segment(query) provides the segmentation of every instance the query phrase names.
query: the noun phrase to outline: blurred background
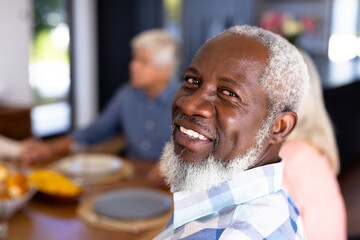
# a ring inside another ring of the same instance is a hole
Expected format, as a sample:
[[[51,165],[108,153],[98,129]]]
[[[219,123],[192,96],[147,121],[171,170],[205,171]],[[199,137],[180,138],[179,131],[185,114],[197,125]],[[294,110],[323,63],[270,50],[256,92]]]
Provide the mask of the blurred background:
[[[16,139],[23,139],[30,136],[41,138],[50,138],[87,125],[97,116],[118,86],[128,80],[128,64],[131,56],[129,41],[136,34],[149,28],[165,28],[178,40],[182,47],[182,62],[179,72],[180,77],[196,51],[207,39],[232,25],[250,24],[257,25],[283,35],[300,48],[308,52],[316,64],[321,75],[326,105],[334,123],[340,153],[342,170],[340,176],[355,166],[360,158],[360,85],[360,1],[354,0],[152,0],[0,0],[0,133]]]
[[[196,50],[203,44],[205,40],[232,25],[243,24],[259,25],[279,33],[286,37],[299,47],[310,53],[319,68],[324,88],[332,88],[358,80],[360,73],[359,57],[360,53],[359,21],[360,3],[356,0],[223,0],[134,0],[123,1],[109,0],[105,1],[87,0],[1,0],[0,5],[0,51],[0,104],[31,107],[32,133],[38,137],[44,137],[65,132],[73,128],[84,126],[91,121],[103,107],[118,85],[128,80],[128,63],[130,58],[129,41],[134,35],[146,29],[162,27],[170,31],[182,46],[182,64],[179,75],[189,63]]]
[[[182,64],[179,75],[189,63],[196,50],[203,44],[205,40],[232,25],[245,24],[258,25],[282,34],[299,47],[310,53],[319,68],[324,88],[332,88],[358,80],[360,73],[359,57],[360,53],[359,21],[360,3],[356,0],[230,0],[219,1],[213,0],[133,0],[123,1],[109,0],[105,1],[87,0],[1,0],[0,5],[0,51],[0,104],[31,107],[32,134],[38,137],[44,137],[65,132],[71,129],[87,125],[103,107],[118,85],[128,80],[128,63],[130,58],[129,41],[134,35],[146,29],[162,27],[170,31],[182,46]]]
[[[319,70],[325,90],[353,83],[360,79],[360,40],[359,36],[360,24],[360,4],[358,0],[225,0],[129,0],[120,1],[112,0],[103,1],[90,0],[1,0],[0,5],[0,105],[22,108],[23,112],[19,114],[30,122],[22,124],[22,135],[16,126],[18,133],[12,137],[20,139],[29,135],[44,138],[68,132],[73,129],[85,126],[93,120],[102,109],[117,87],[128,80],[128,65],[130,58],[129,40],[136,34],[149,28],[165,28],[178,40],[182,47],[182,62],[179,73],[180,77],[196,51],[206,40],[229,26],[243,24],[257,25],[281,34],[311,55]],[[30,111],[30,117],[26,118],[26,110]],[[12,118],[13,125],[18,122],[16,118]]]

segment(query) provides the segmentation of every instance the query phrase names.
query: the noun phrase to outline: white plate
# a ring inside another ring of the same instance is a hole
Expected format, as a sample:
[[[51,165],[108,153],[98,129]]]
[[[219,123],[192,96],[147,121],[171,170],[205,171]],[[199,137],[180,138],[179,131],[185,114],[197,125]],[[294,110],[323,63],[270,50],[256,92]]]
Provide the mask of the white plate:
[[[101,154],[84,153],[80,154],[77,154],[69,156],[60,160],[57,164],[58,169],[62,172],[68,175],[75,176],[84,176],[88,177],[99,176],[111,173],[120,170],[123,164],[122,160],[118,157],[113,155],[107,154]]]
[[[126,189],[124,190],[117,190],[109,192],[99,197],[94,203],[93,207],[96,213],[100,215],[106,216],[111,218],[118,219],[138,220],[145,219],[158,216],[164,213],[169,210],[172,204],[172,201],[170,197],[162,192],[148,189]]]

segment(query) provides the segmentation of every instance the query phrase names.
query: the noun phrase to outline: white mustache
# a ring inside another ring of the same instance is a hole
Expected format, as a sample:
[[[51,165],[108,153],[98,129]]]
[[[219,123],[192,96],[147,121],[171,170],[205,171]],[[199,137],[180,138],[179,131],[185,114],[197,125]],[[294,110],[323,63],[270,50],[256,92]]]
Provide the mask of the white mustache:
[[[191,121],[196,124],[202,128],[207,132],[211,134],[214,140],[215,144],[215,149],[218,144],[219,140],[219,137],[217,133],[207,127],[207,125],[202,122],[197,117],[189,116],[183,113],[179,113],[174,119],[172,125],[172,130],[174,130],[174,127],[177,122],[181,119],[186,119]]]

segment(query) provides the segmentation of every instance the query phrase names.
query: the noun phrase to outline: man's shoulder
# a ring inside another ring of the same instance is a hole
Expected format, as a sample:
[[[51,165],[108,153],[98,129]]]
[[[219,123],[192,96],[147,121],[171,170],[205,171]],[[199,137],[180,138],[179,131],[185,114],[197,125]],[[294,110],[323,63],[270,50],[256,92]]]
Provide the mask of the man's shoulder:
[[[280,190],[275,193],[269,194],[253,200],[236,205],[227,206],[211,217],[203,217],[189,222],[182,226],[174,232],[172,225],[164,231],[159,239],[170,239],[174,236],[181,238],[192,239],[202,239],[205,235],[207,239],[275,239],[304,239],[303,226],[297,210],[292,200],[284,190]]]
[[[116,94],[123,93],[127,93],[135,91],[135,88],[128,82],[125,83],[119,86],[116,90]]]
[[[285,190],[281,190],[279,191],[248,202],[243,204],[238,205],[233,215],[233,219],[231,225],[225,229],[222,235],[226,239],[230,236],[237,236],[241,239],[247,239],[242,236],[250,236],[250,239],[302,239],[303,233],[303,225],[297,209],[292,200]]]
[[[135,88],[129,83],[125,83],[118,87],[115,92],[113,98],[119,100],[124,100],[122,101],[128,100],[132,98],[138,98],[139,90]]]

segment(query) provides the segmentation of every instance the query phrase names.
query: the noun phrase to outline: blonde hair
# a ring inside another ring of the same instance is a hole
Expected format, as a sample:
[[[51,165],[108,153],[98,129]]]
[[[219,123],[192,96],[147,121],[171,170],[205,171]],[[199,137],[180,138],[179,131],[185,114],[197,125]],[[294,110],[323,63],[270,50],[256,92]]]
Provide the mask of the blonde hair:
[[[331,121],[327,112],[324,104],[320,77],[315,65],[309,56],[305,52],[301,51],[305,62],[307,64],[310,77],[310,86],[309,93],[305,99],[303,105],[302,105],[298,114],[298,121],[294,130],[288,138],[288,140],[301,140],[307,142],[328,158],[330,165],[336,175],[339,173],[340,168],[337,145]]]
[[[152,29],[140,33],[131,39],[130,44],[133,50],[140,48],[146,48],[150,49],[153,53],[153,59],[155,63],[158,67],[163,67],[167,65],[172,65],[176,69],[179,59],[179,47],[177,42],[171,37],[169,33],[161,29]]]

